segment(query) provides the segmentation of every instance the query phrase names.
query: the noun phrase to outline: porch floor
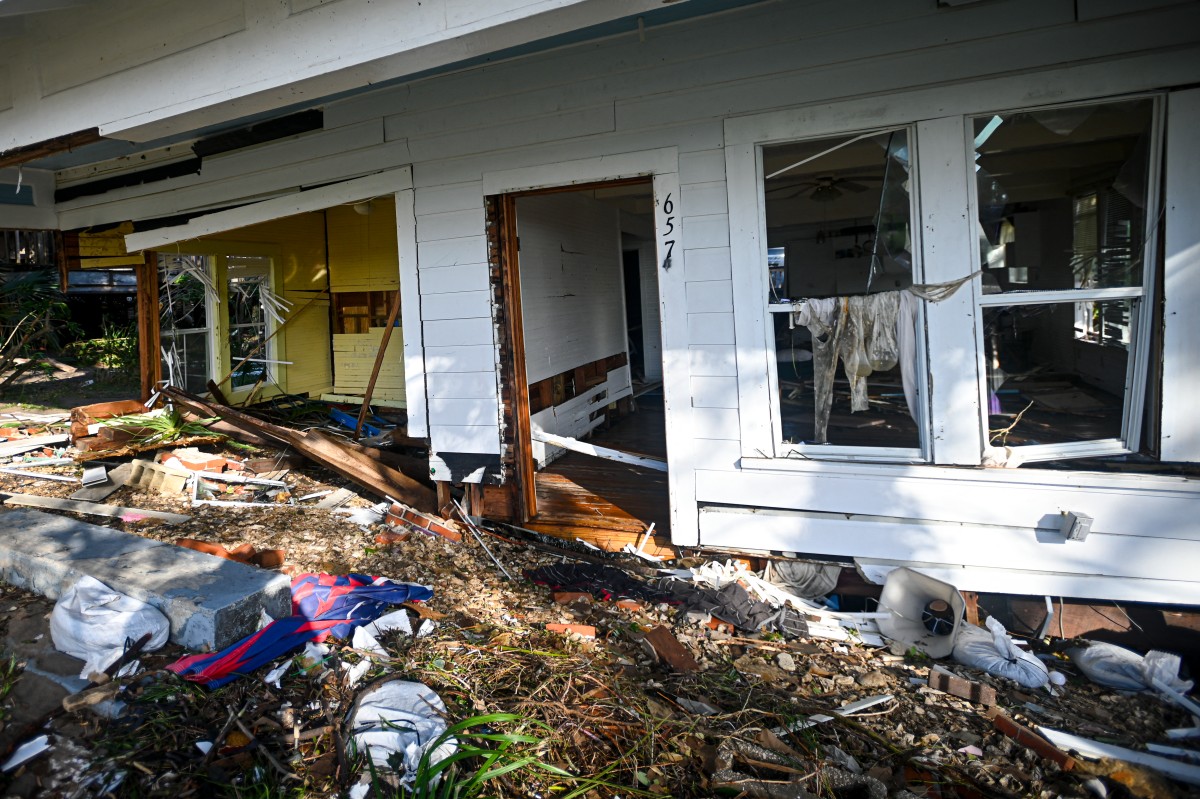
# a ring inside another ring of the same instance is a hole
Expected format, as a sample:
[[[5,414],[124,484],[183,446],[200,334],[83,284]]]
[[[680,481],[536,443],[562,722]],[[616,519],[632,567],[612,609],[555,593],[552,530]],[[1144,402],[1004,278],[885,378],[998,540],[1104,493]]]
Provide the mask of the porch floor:
[[[539,532],[571,540],[578,538],[610,551],[621,550],[628,542],[636,545],[651,522],[655,523],[655,534],[643,549],[649,555],[674,556],[674,550],[670,548],[669,499],[666,473],[607,460],[575,452],[569,452],[536,474],[537,516],[525,525]],[[593,434],[589,442],[614,449],[666,459],[665,424],[662,396],[659,392],[638,397],[636,412],[624,416],[607,429]]]

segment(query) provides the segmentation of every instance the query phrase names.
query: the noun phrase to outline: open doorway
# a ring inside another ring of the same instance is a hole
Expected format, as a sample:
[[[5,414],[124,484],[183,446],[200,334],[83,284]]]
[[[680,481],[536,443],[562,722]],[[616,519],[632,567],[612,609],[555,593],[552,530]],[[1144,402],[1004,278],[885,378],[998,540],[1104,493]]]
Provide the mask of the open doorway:
[[[505,327],[512,356],[504,375],[506,416],[511,413],[510,450],[514,500],[511,517],[527,528],[569,539],[581,539],[610,550],[641,542],[651,524],[655,531],[643,549],[652,554],[669,540],[669,501],[662,389],[662,349],[654,239],[653,188],[648,178],[506,195],[494,200],[500,216],[493,254],[499,256]]]

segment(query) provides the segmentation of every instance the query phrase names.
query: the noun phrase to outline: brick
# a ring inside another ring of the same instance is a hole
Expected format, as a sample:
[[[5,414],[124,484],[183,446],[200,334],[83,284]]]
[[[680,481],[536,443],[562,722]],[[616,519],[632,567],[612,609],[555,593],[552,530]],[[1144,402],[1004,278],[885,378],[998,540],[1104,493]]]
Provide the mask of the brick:
[[[931,669],[928,681],[930,687],[957,697],[981,704],[991,706],[996,704],[996,693],[993,687]]]
[[[695,671],[699,669],[699,665],[691,654],[666,627],[658,626],[647,631],[644,635],[644,640],[648,643],[660,660],[666,663],[673,669],[677,671]]]
[[[557,591],[553,593],[553,598],[556,603],[562,605],[570,604],[577,601],[585,601],[590,603],[593,599],[592,595],[586,592],[568,591]]]
[[[595,639],[596,635],[596,628],[590,625],[550,623],[546,625],[546,631],[567,635],[576,635],[587,640]]]
[[[622,609],[632,611],[640,611],[645,607],[642,603],[633,599],[619,599],[614,604],[615,606]]]

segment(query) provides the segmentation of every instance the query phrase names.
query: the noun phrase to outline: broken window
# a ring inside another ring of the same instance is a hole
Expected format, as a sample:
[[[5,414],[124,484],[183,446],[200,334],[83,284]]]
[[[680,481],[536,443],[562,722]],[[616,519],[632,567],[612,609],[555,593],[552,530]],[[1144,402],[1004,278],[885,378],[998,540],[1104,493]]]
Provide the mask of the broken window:
[[[856,135],[762,146],[760,159],[765,212],[768,307],[772,313],[776,364],[774,371],[779,404],[776,435],[783,443],[885,448],[905,458],[919,457],[922,446],[920,396],[921,373],[916,298],[904,290],[914,282],[912,171],[908,128],[899,128]]]
[[[1148,355],[1151,259],[1147,254],[1155,134],[1155,101],[1148,98],[978,117],[972,120],[982,287],[981,306],[990,438],[994,445],[1022,446],[1025,461],[1137,450]]]
[[[173,384],[193,393],[205,393],[211,372],[210,335],[210,313],[217,300],[209,275],[209,256],[187,254],[159,254],[158,259],[160,294],[160,345],[163,362],[162,375]]]
[[[261,350],[267,336],[267,320],[264,301],[270,294],[270,259],[265,257],[229,256],[227,264],[227,291],[229,310],[229,337],[230,359],[233,364],[238,364],[245,358],[250,358],[231,374],[231,386],[234,390],[254,384],[267,377],[267,354]],[[258,358],[251,358],[257,352]]]

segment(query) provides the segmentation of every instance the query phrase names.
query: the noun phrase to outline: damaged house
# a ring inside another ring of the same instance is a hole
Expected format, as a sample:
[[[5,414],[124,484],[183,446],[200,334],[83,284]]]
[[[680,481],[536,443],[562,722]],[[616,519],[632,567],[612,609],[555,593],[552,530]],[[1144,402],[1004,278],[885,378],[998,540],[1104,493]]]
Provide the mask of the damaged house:
[[[651,522],[676,545],[856,562],[874,580],[903,563],[967,590],[1199,605],[1200,423],[1194,409],[1200,354],[1200,4],[1167,0],[864,0],[860,2],[593,0],[385,3],[356,0],[222,1],[196,5],[135,0],[4,2],[0,15],[0,228],[61,231],[83,259],[96,238],[117,243],[105,254],[137,270],[145,392],[159,380],[238,404],[291,393],[405,409],[408,437],[427,440],[432,479],[463,487],[474,513],[557,534],[636,542]]]

